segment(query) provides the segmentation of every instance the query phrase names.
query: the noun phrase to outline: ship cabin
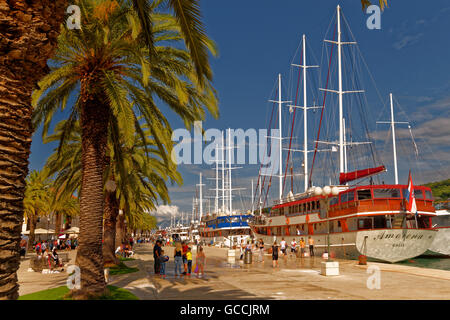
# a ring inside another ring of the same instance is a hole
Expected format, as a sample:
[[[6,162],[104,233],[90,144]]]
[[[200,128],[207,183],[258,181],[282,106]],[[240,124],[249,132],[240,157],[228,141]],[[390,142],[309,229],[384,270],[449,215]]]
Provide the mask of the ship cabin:
[[[336,196],[332,196],[328,198],[329,209],[328,214],[330,233],[350,232],[361,230],[398,228],[427,229],[432,228],[431,218],[435,215],[435,211],[431,189],[427,187],[419,186],[414,186],[414,193],[418,212],[417,216],[406,213],[406,199],[407,185],[370,185],[355,187],[342,191]],[[274,206],[266,216],[266,220],[275,217],[284,215],[286,217],[284,225],[263,226],[254,224],[254,231],[260,234],[282,236],[322,234],[328,233],[327,209],[320,207],[327,205],[323,196],[311,196],[287,201],[282,201]],[[306,215],[304,223],[296,224],[297,216]],[[319,219],[313,219],[314,214]]]
[[[204,229],[200,233],[201,237],[214,237],[236,235],[250,235],[251,231],[248,223],[252,217],[251,215],[232,215],[230,216],[217,216],[211,219],[207,219],[205,222]]]

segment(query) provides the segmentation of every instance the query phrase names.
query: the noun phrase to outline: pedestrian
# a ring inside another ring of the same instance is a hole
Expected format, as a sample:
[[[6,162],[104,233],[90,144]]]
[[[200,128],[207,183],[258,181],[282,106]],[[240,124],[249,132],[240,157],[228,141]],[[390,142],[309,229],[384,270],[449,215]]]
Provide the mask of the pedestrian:
[[[283,236],[281,243],[280,241],[280,249],[283,254],[283,256],[286,256],[286,241],[285,241]]]
[[[47,247],[46,242],[42,242],[41,245],[41,251],[44,252],[46,251]]]
[[[186,255],[188,251],[188,246],[184,240],[182,243],[182,257],[184,269],[183,275],[186,275],[187,273],[187,257]]]
[[[295,256],[296,252],[296,248],[297,244],[295,240],[295,237],[291,242],[291,254]]]
[[[160,273],[160,258],[162,249],[161,249],[159,240],[158,242],[157,240],[156,242],[153,249],[154,263],[154,269],[155,275],[156,275]]]
[[[264,263],[264,243],[262,238],[260,238],[259,241],[259,261]]]
[[[40,255],[41,251],[41,244],[39,241],[35,246],[35,250],[37,255]]]
[[[51,255],[54,261],[56,267],[60,267],[61,265],[58,254],[55,246],[52,251],[52,255]]]
[[[304,257],[305,249],[305,242],[303,238],[302,237],[299,244],[300,244],[301,257]]]
[[[272,248],[272,254],[273,268],[278,267],[278,260],[279,246],[278,246],[276,241],[274,241]]]
[[[183,263],[182,256],[182,247],[179,241],[175,243],[174,254],[175,272],[175,277],[179,275],[181,275],[182,270],[181,269],[182,261]]]
[[[27,240],[23,239],[21,239],[20,244],[20,257],[25,257],[26,254]]]
[[[189,248],[188,246],[188,250],[186,254],[187,260],[187,275],[189,276],[191,275],[192,267],[192,254],[190,246]]]
[[[243,260],[244,254],[245,244],[244,246],[244,241],[242,238],[240,245],[240,260]]]
[[[202,247],[201,245],[198,249],[196,257],[197,271],[197,277],[202,277],[204,274],[204,267],[206,263],[206,257]]]
[[[169,259],[170,258],[166,255],[164,255],[164,250],[161,250],[161,256],[159,257],[160,263],[160,273],[159,273],[164,279],[166,276],[166,263]]]
[[[310,256],[314,256],[314,242],[313,237],[312,239],[310,235],[308,241],[309,244]]]

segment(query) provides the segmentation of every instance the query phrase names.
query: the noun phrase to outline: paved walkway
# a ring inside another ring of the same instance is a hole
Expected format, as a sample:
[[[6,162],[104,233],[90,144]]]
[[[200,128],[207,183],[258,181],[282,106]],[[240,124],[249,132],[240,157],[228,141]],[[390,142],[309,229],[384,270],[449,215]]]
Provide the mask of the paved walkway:
[[[153,259],[150,245],[145,244],[135,250],[137,260],[126,262],[131,266],[137,266],[141,269],[139,273],[129,274],[127,278],[113,279],[112,284],[121,286],[131,291],[141,299],[226,299],[336,299],[450,299],[450,271],[437,270],[378,263],[371,263],[367,266],[359,266],[356,261],[340,261],[340,276],[328,277],[320,275],[321,257],[300,259],[293,257],[279,260],[279,268],[273,269],[270,256],[266,255],[264,263],[256,262],[250,265],[245,265],[241,263],[229,264],[226,259],[227,249],[205,247],[205,252],[207,257],[206,278],[191,277],[175,278],[173,259],[166,266],[167,278],[163,279],[153,274]],[[367,284],[368,279],[372,274],[367,273],[367,267],[373,265],[380,267],[381,289],[368,289]],[[165,247],[166,253],[169,257],[173,256],[171,247]]]
[[[153,262],[152,247],[149,243],[135,246],[135,260],[125,262],[128,266],[140,268],[138,272],[122,275],[112,276],[109,284],[125,288],[141,299],[162,300],[171,299],[202,300],[215,299],[221,300],[242,299],[289,299],[294,300],[319,299],[323,300],[334,299],[450,299],[450,271],[439,270],[378,263],[370,263],[366,266],[359,266],[356,261],[340,260],[340,275],[331,277],[320,276],[321,257],[280,259],[279,268],[273,269],[270,256],[266,254],[264,263],[256,262],[248,266],[238,261],[232,264],[227,263],[227,249],[211,247],[204,247],[207,258],[204,278],[190,277],[174,278],[173,247],[163,247],[170,259],[166,266],[167,278],[163,279],[153,274]],[[68,274],[43,274],[27,271],[27,260],[25,260],[19,269],[20,295],[64,285]],[[367,273],[367,268],[372,265],[380,267],[380,289],[368,289],[367,284],[368,279],[372,274]],[[75,255],[71,252],[72,263]]]

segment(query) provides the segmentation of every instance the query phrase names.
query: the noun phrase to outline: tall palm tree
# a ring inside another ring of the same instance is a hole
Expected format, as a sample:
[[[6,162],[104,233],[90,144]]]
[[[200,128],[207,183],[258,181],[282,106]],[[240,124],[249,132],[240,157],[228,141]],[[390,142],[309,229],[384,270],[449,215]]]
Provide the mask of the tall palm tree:
[[[52,55],[56,46],[60,25],[63,21],[65,12],[65,0],[49,0],[35,1],[18,0],[16,1],[0,1],[0,137],[0,299],[18,299],[18,288],[16,272],[20,264],[19,247],[22,221],[24,212],[23,202],[26,185],[25,180],[28,174],[28,160],[32,134],[31,117],[32,113],[31,100],[31,95],[38,81],[49,71],[46,62]]]
[[[60,234],[61,230],[62,219],[63,217],[67,218],[71,218],[79,215],[79,203],[78,198],[72,195],[64,196],[58,194],[59,192],[64,193],[53,186],[51,193],[50,205],[51,211],[55,216],[55,230],[54,235],[57,236]]]
[[[126,146],[131,146],[135,132],[142,135],[138,120],[137,113],[142,114],[142,121],[146,123],[159,148],[170,145],[170,126],[160,110],[156,107],[153,96],[155,94],[176,112],[182,116],[186,123],[190,124],[204,116],[203,105],[214,111],[217,107],[215,95],[210,83],[203,83],[200,88],[189,54],[184,50],[166,46],[157,46],[155,56],[139,40],[139,30],[129,21],[137,18],[131,13],[123,14],[122,6],[113,11],[102,12],[100,3],[82,1],[84,19],[83,29],[78,32],[64,29],[61,34],[52,72],[39,83],[40,89],[35,92],[36,114],[35,123],[44,122],[44,133],[46,133],[54,112],[60,107],[64,109],[72,94],[76,100],[65,128],[67,132],[71,131],[76,120],[80,119],[82,146],[82,177],[80,203],[80,232],[77,262],[81,270],[81,282],[83,294],[92,295],[103,294],[105,287],[103,273],[102,234],[103,208],[104,203],[103,190],[103,180],[108,130],[119,129]],[[159,16],[161,23],[172,24],[176,22],[166,16]],[[161,35],[172,38],[176,37],[176,29]],[[109,129],[110,122],[117,124]],[[167,154],[163,154],[167,163]]]
[[[130,149],[121,142],[121,137],[112,136],[112,133],[120,130],[110,130],[106,171],[104,183],[105,187],[104,219],[103,232],[103,252],[105,265],[117,263],[114,252],[116,247],[116,223],[120,207],[125,214],[123,218],[131,220],[139,218],[129,217],[135,215],[140,215],[155,208],[155,204],[160,200],[166,203],[170,201],[166,184],[167,179],[181,185],[181,176],[177,173],[175,164],[170,162],[165,165],[153,139],[146,136],[144,141],[140,135],[135,135],[135,141]],[[80,129],[77,121],[70,139],[66,139],[63,146],[55,151],[48,159],[46,165],[48,176],[55,176],[55,189],[59,190],[60,194],[70,195],[79,191],[81,183],[81,148]],[[45,138],[44,142],[60,141],[66,120],[63,120],[55,126],[55,133]],[[148,130],[144,128],[144,134],[148,135]],[[119,235],[120,240],[125,235]]]
[[[50,180],[41,172],[34,170],[29,175],[26,180],[27,184],[25,193],[24,204],[24,210],[30,229],[28,244],[28,250],[32,252],[35,239],[35,230],[38,218],[50,214]]]
[[[23,215],[23,201],[25,189],[25,179],[28,173],[28,160],[30,149],[32,131],[31,120],[31,93],[37,86],[37,82],[50,71],[46,62],[52,55],[56,47],[61,24],[64,20],[65,11],[69,2],[65,0],[42,0],[38,1],[17,0],[13,1],[1,1],[0,6],[0,19],[1,23],[0,36],[0,105],[0,191],[0,299],[18,299],[17,271],[20,261],[19,253],[20,231]],[[132,0],[124,2],[130,4],[138,17],[137,22],[143,30],[142,36],[153,53],[153,23],[151,19],[149,9],[158,5],[168,3],[175,13],[188,47],[192,55],[199,82],[203,83],[203,75],[211,80],[211,72],[209,68],[207,47],[211,45],[204,34],[199,8],[199,0]]]

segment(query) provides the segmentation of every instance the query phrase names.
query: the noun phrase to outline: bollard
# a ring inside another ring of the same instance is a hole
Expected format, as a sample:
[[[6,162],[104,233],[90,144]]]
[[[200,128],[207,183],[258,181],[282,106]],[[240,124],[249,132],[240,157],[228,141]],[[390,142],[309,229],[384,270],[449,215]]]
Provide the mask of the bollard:
[[[246,250],[244,256],[244,263],[247,264],[251,264],[252,262],[252,252],[250,250]]]
[[[360,255],[358,258],[359,262],[359,265],[367,265],[367,256],[363,255]]]

